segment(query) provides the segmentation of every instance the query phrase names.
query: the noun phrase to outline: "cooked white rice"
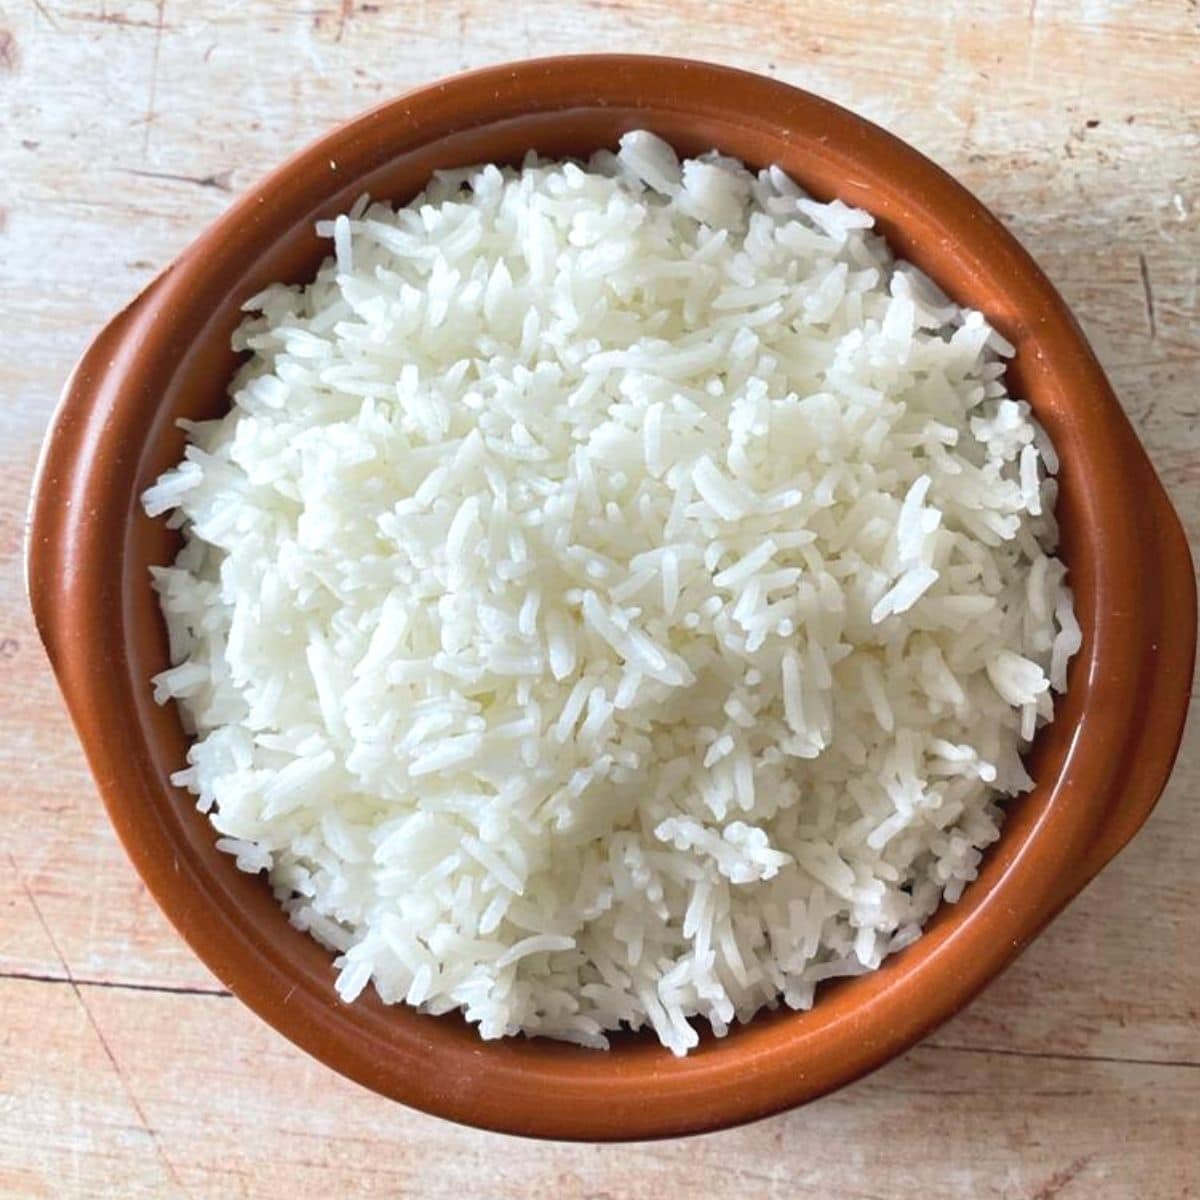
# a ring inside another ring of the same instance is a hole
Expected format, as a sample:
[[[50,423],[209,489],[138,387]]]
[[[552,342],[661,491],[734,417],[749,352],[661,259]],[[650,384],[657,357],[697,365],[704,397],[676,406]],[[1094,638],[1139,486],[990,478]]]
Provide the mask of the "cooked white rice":
[[[350,1002],[371,982],[383,999],[439,1013],[460,1009],[487,1039],[525,1031],[603,1048],[606,1030],[647,1025],[678,1055],[698,1043],[697,1015],[719,1035],[765,1006],[810,1007],[820,980],[868,971],[915,938],[941,900],[956,901],[1000,829],[1002,800],[1031,786],[1019,754],[1051,709],[1081,638],[1055,549],[1053,451],[1026,404],[1006,395],[1001,356],[1012,351],[978,313],[958,309],[912,266],[895,260],[864,211],[812,201],[776,168],[756,176],[717,154],[682,163],[656,136],[635,132],[585,166],[529,159],[520,172],[489,166],[442,173],[406,208],[366,203],[318,228],[336,250],[307,287],[272,286],[250,301],[234,346],[249,353],[224,420],[189,425],[186,459],[144,494],[145,510],[185,530],[177,564],[154,571],[175,665],[154,680],[157,700],[175,699],[195,742],[179,775],[243,871],[264,871],[293,923],[336,951],[337,991]]]

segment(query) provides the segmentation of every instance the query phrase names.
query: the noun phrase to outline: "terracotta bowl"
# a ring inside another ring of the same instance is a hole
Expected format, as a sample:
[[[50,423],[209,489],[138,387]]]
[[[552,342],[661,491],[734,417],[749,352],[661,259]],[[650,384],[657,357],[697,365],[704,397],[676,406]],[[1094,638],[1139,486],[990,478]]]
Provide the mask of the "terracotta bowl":
[[[48,433],[33,495],[27,581],[36,619],[114,826],[152,894],[199,956],[247,1005],[306,1051],[370,1088],[428,1112],[481,1127],[548,1138],[635,1139],[699,1132],[742,1122],[811,1100],[884,1063],[950,1016],[991,980],[1142,825],[1164,786],[1181,736],[1195,650],[1196,600],[1189,550],[1177,516],[1083,335],[1058,294],[1021,246],[975,198],[916,151],[851,112],[780,83],[711,65],[655,58],[594,56],[527,62],[475,72],[418,90],[356,118],[291,159],[236,203],[98,336],[74,371]],[[1014,393],[1028,397],[1062,455],[1060,518],[1085,643],[1071,666],[1069,692],[1031,754],[1037,789],[1010,807],[1002,838],[959,903],[942,908],[920,940],[870,975],[824,987],[810,1013],[768,1013],[678,1061],[647,1037],[622,1037],[607,1055],[538,1039],[484,1043],[458,1018],[436,1018],[379,1003],[371,991],[350,1007],[337,1001],[328,952],[289,926],[261,878],[238,873],[189,797],[167,782],[188,748],[174,708],[156,708],[147,679],[168,664],[165,633],[147,571],[174,558],[177,537],[142,515],[136,498],[184,449],[176,417],[209,418],[223,411],[236,358],[228,347],[242,301],[272,280],[304,281],[328,251],[313,233],[314,220],[345,210],[362,191],[403,202],[419,190],[433,169],[486,161],[516,162],[531,147],[548,156],[584,156],[637,126],[655,130],[686,154],[716,147],[756,166],[778,163],[815,195],[867,207],[898,252],[921,266],[959,302],[980,308],[1018,350],[1008,376]]]

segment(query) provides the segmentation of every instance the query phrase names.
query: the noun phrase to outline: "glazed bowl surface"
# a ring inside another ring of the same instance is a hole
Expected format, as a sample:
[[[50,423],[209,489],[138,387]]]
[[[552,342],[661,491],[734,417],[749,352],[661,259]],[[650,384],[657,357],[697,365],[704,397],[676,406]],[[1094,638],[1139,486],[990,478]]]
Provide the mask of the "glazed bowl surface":
[[[1163,789],[1182,733],[1195,651],[1196,595],[1189,550],[1179,520],[1076,321],[1026,251],[975,198],[915,150],[849,111],[775,81],[708,64],[637,56],[582,56],[497,66],[431,85],[384,104],[323,136],[242,197],[96,338],[71,377],[47,435],[32,501],[26,564],[36,620],[114,826],[150,891],[199,956],[251,1008],[306,1051],[369,1088],[434,1114],[490,1129],[551,1138],[632,1139],[693,1133],[747,1121],[812,1099],[884,1063],[960,1008],[1005,966],[1139,828]],[[688,155],[715,147],[756,167],[777,163],[819,199],[838,198],[871,211],[896,252],[924,269],[959,303],[980,309],[1017,350],[1008,374],[1010,392],[1029,399],[1062,458],[1059,522],[1084,639],[1054,722],[1042,731],[1029,757],[1037,788],[1009,806],[1003,833],[959,903],[942,907],[920,940],[868,975],[824,986],[810,1013],[770,1012],[677,1060],[647,1036],[619,1036],[608,1054],[535,1038],[484,1042],[461,1020],[382,1005],[370,989],[349,1007],[335,996],[330,954],[289,925],[262,878],[239,873],[188,794],[168,783],[189,745],[174,708],[154,705],[148,679],[168,664],[166,636],[147,568],[173,559],[179,536],[141,513],[138,494],[183,454],[177,418],[208,419],[228,408],[226,389],[238,361],[229,344],[243,301],[269,282],[310,279],[328,251],[313,223],[347,209],[362,192],[399,202],[416,195],[434,169],[487,161],[517,163],[530,148],[547,157],[584,157],[633,128],[650,128]]]

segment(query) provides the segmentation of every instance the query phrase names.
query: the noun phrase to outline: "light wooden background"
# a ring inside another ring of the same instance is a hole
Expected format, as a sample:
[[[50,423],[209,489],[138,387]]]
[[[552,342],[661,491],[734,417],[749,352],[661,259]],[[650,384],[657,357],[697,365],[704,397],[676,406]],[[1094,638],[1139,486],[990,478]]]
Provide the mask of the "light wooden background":
[[[1192,720],[1171,787],[1144,832],[1029,952],[966,1013],[874,1077],[801,1111],[719,1136],[622,1148],[529,1143],[454,1127],[381,1100],[309,1060],[228,997],[167,926],[126,862],[104,818],[27,613],[20,566],[23,511],[37,446],[61,382],[92,333],[230,201],[280,158],[356,110],[443,73],[523,55],[629,48],[710,58],[771,73],[854,107],[928,152],[983,197],[1027,243],[1078,312],[1198,544],[1200,537],[1200,14],[1196,0],[1043,0],[955,5],[941,0],[566,0],[408,0],[377,3],[0,0],[0,1194],[15,1196],[306,1196],[789,1197],[1173,1198],[1200,1195],[1200,721]]]

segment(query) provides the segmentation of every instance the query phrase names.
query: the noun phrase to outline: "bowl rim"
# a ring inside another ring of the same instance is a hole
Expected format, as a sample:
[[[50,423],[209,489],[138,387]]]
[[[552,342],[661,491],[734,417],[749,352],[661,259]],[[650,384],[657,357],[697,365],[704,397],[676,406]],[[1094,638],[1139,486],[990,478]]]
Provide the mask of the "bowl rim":
[[[917,151],[854,113],[775,80],[714,64],[641,55],[578,55],[486,67],[409,91],[342,124],[290,158],[234,204],[95,339],[68,382],[44,444],[34,484],[26,549],[27,585],[34,614],[114,826],[149,890],[193,949],[235,993],[285,1036],[349,1077],[414,1107],[480,1127],[524,1135],[593,1140],[659,1137],[706,1131],[753,1119],[814,1098],[879,1066],[952,1014],[998,973],[1143,822],[1164,785],[1181,736],[1195,650],[1195,582],[1183,529],[1074,317],[1045,276],[1011,234],[969,192]],[[737,1053],[695,1053],[684,1060],[592,1053],[585,1069],[573,1050],[545,1055],[480,1043],[477,1052],[490,1060],[464,1089],[430,1077],[437,1056],[417,1033],[396,1037],[348,1020],[346,1007],[296,990],[283,958],[209,903],[203,876],[178,856],[160,799],[166,786],[114,736],[109,714],[129,711],[129,686],[108,650],[126,636],[124,606],[114,592],[113,548],[96,536],[96,507],[128,524],[125,449],[113,443],[113,425],[136,431],[152,356],[179,356],[169,334],[170,314],[211,291],[273,222],[286,222],[315,176],[327,176],[330,195],[386,142],[390,153],[525,112],[608,105],[650,111],[706,111],[733,122],[790,132],[813,154],[853,158],[867,178],[844,190],[852,204],[881,176],[977,269],[1004,281],[1012,310],[990,315],[1041,371],[1062,374],[1082,397],[1068,417],[1086,423],[1089,453],[1105,471],[1126,470],[1145,502],[1134,508],[1101,487],[1086,494],[1087,519],[1105,541],[1094,578],[1096,622],[1081,658],[1087,658],[1087,739],[1076,736],[1065,757],[1071,796],[1047,805],[985,895],[963,897],[954,916],[920,941],[920,952],[857,981],[853,1004],[836,988],[821,997],[822,1023],[810,1030],[794,1020],[740,1032]],[[1081,753],[1084,740],[1103,749],[1098,758]],[[1158,592],[1146,603],[1138,586]]]

